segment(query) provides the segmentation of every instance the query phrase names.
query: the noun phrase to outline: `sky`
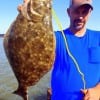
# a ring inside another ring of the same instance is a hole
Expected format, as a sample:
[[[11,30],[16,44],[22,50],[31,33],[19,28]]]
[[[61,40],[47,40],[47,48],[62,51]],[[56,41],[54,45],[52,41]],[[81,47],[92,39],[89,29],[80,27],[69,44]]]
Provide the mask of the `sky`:
[[[0,15],[1,13],[0,18],[0,34],[5,33],[6,33],[6,32],[11,24],[16,18],[17,14],[18,16],[17,6],[23,2],[23,0],[1,0],[0,3]],[[69,0],[53,0],[52,2],[52,6],[56,13],[63,27],[63,29],[67,28],[69,25],[69,17],[68,17],[66,9],[67,9],[69,2]],[[100,30],[100,0],[93,0],[93,4],[94,10],[93,10],[89,20],[87,24],[87,28],[93,29],[96,30]],[[53,29],[55,30],[59,30],[59,29],[56,23],[55,22],[54,18],[52,21]]]

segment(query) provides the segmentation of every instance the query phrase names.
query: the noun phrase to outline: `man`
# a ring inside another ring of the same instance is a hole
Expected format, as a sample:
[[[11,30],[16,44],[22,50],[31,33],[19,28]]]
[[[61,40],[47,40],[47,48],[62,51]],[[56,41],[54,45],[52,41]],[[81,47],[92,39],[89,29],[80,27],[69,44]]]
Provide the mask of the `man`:
[[[91,0],[70,0],[70,5],[68,9],[67,10],[70,20],[70,26],[62,32],[59,31],[55,32],[56,40],[56,55],[52,73],[52,77],[51,82],[52,93],[51,100],[100,100],[100,32],[95,31],[87,29],[86,26],[86,24],[93,9],[92,2]]]

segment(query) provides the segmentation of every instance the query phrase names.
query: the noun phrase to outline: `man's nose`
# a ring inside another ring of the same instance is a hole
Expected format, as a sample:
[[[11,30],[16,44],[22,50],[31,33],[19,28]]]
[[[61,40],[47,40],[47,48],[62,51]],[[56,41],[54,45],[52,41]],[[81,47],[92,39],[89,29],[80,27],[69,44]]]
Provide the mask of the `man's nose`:
[[[83,14],[80,12],[78,15],[78,17],[79,19],[83,19]]]
[[[84,18],[81,16],[79,16],[79,19],[82,20]]]

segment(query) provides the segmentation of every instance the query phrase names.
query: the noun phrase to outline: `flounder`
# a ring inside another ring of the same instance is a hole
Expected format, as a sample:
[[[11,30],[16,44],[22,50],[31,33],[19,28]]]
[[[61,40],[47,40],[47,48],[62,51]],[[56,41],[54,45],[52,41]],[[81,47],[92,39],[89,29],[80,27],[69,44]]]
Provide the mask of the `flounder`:
[[[18,8],[20,8],[19,13],[15,20],[8,30],[4,37],[4,48],[9,62],[16,77],[18,81],[19,85],[18,89],[13,93],[15,93],[23,97],[25,99],[23,100],[28,100],[27,88],[32,85],[34,85],[39,81],[41,77],[47,73],[51,68],[53,64],[55,56],[55,37],[53,32],[52,23],[51,4],[51,0],[27,0]]]

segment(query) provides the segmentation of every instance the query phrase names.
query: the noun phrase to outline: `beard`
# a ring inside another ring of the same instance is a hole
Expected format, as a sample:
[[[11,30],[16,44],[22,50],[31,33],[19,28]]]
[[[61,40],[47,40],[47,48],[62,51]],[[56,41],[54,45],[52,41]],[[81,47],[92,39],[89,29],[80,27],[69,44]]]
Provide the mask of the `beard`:
[[[77,30],[79,30],[83,28],[85,24],[85,22],[80,19],[75,19],[73,23],[73,28]]]

